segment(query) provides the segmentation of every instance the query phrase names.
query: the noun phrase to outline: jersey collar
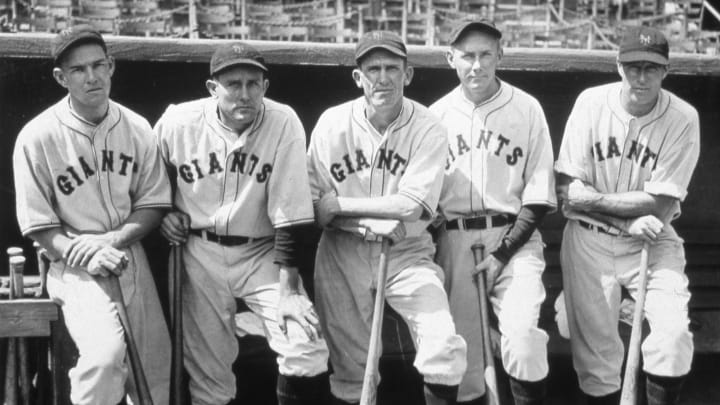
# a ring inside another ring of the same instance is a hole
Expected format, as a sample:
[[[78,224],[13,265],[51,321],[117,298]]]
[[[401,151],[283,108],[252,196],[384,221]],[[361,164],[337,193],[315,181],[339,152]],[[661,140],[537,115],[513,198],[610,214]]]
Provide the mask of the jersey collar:
[[[403,97],[401,110],[396,119],[389,125],[384,134],[380,134],[371,124],[367,118],[365,112],[367,104],[367,101],[363,95],[352,102],[352,112],[353,120],[363,128],[367,132],[378,134],[380,136],[397,132],[409,124],[415,112],[415,107],[410,99]]]
[[[86,120],[81,117],[71,109],[69,94],[55,105],[54,110],[57,118],[62,124],[83,135],[92,138],[94,133],[103,132],[107,132],[119,122],[120,118],[120,111],[118,105],[111,100],[109,100],[108,112],[103,120],[99,124],[94,124]]]
[[[451,93],[452,104],[460,111],[469,116],[477,109],[495,108],[494,107],[506,104],[508,100],[512,97],[512,92],[508,84],[499,79],[497,79],[500,85],[495,93],[486,100],[479,104],[476,104],[467,98],[462,88],[462,85],[457,86]]]
[[[205,120],[208,125],[215,133],[229,141],[236,147],[242,147],[248,139],[258,131],[264,121],[265,117],[266,107],[263,101],[260,110],[250,126],[243,131],[239,136],[235,131],[224,124],[219,117],[217,100],[213,98],[208,98],[208,102],[205,105],[203,114]]]
[[[652,110],[643,116],[636,117],[627,112],[623,107],[621,103],[621,98],[622,82],[618,82],[610,85],[606,96],[606,103],[616,117],[626,125],[633,119],[636,119],[639,126],[643,126],[661,117],[668,109],[670,102],[670,98],[664,89],[661,89],[658,96],[658,100]]]

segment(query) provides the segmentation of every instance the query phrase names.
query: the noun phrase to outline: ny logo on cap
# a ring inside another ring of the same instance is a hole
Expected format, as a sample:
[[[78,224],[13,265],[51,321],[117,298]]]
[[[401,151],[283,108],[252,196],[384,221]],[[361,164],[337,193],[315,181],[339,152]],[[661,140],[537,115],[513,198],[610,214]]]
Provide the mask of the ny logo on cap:
[[[372,38],[375,40],[379,40],[383,39],[384,36],[382,32],[377,31],[372,33]]]
[[[243,47],[239,45],[233,45],[232,48],[233,52],[237,53],[239,54],[243,52]]]
[[[642,35],[641,33],[639,41],[644,45],[649,45],[651,42],[651,37],[648,35]]]

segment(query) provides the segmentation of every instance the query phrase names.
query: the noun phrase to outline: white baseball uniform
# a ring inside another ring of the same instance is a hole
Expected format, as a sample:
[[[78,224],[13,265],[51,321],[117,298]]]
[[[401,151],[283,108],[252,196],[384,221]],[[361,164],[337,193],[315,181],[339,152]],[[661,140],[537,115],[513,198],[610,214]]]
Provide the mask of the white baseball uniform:
[[[74,229],[84,233],[105,233],[123,224],[132,212],[144,208],[171,208],[170,185],[149,125],[146,120],[128,109],[111,101],[107,115],[99,125],[90,124],[70,109],[69,97],[65,97],[29,122],[18,135],[13,156],[18,221],[23,235],[52,228]],[[117,404],[124,396],[126,384],[133,400],[138,401],[125,362],[125,343],[122,329],[114,307],[107,295],[84,269],[70,267],[59,261],[51,264],[47,284],[49,295],[61,305],[69,332],[79,349],[78,363],[70,372],[72,402],[76,404]],[[145,253],[138,242],[125,251],[131,263],[119,278],[126,306],[153,399],[156,404],[168,404],[170,351],[169,336]]]
[[[305,155],[305,136],[300,120],[291,108],[266,98],[254,122],[240,135],[224,125],[218,116],[217,99],[206,98],[168,107],[155,128],[163,160],[177,172],[175,207],[190,216],[192,229],[225,236],[250,238],[247,243],[230,246],[207,240],[206,232],[203,237],[191,234],[183,252],[187,281],[183,288],[184,312],[185,366],[190,376],[190,390],[194,403],[209,404],[226,403],[235,397],[236,385],[231,369],[238,353],[234,332],[235,298],[242,298],[251,310],[263,319],[270,347],[277,353],[280,373],[287,376],[314,376],[326,371],[328,355],[325,340],[310,341],[300,325],[289,321],[287,338],[275,321],[279,296],[279,268],[274,262],[274,237],[276,228],[314,222],[314,217],[308,182]]]
[[[694,108],[668,91],[661,90],[656,106],[645,116],[634,117],[625,111],[620,103],[621,82],[588,89],[579,96],[569,117],[555,170],[589,184],[602,193],[639,191],[676,198],[677,202],[673,217],[677,217],[699,154],[699,118]],[[623,235],[616,229],[603,226],[576,212],[565,211],[569,220],[564,231],[561,253],[561,260],[573,359],[582,390],[590,395],[602,396],[619,390],[624,346],[617,333],[621,286],[626,287],[632,295],[636,294],[642,241]],[[693,350],[692,334],[688,329],[688,280],[684,273],[685,259],[681,240],[670,224],[666,224],[657,242],[650,246],[648,286],[644,313],[652,330],[642,345],[644,370],[658,376],[682,376],[689,371]]]
[[[501,81],[499,89],[490,99],[478,105],[467,100],[460,85],[430,107],[448,129],[448,158],[439,206],[440,213],[446,220],[460,223],[469,218],[484,216],[488,218],[504,215],[514,218],[524,205],[556,206],[551,142],[543,110],[536,99],[519,89]],[[501,355],[504,367],[510,375],[519,380],[538,381],[547,375],[547,333],[538,327],[539,312],[546,295],[541,277],[544,270],[543,243],[539,232],[535,231],[529,241],[513,255],[500,274],[489,276],[497,282],[489,290],[492,307],[498,318],[501,337]],[[482,334],[477,290],[470,275],[475,263],[470,246],[476,243],[484,244],[488,255],[497,248],[511,226],[511,222],[482,229],[447,229],[446,225],[440,226],[437,261],[445,271],[445,283],[452,313],[460,333],[468,343],[468,367],[458,394],[458,401],[468,401],[484,394]]]
[[[434,247],[426,228],[436,208],[442,181],[442,169],[446,156],[445,130],[426,108],[411,100],[403,99],[402,111],[396,120],[381,135],[365,117],[366,102],[364,96],[354,100],[329,109],[322,114],[313,132],[308,153],[311,190],[315,201],[323,194],[334,190],[340,197],[368,198],[399,194],[416,201],[425,211],[421,220],[406,224],[407,237],[391,247],[388,262],[387,301],[407,322],[417,349],[415,365],[428,384],[458,385],[466,367],[466,344],[456,333],[442,284],[442,271],[433,261]],[[334,373],[331,377],[331,390],[336,397],[350,402],[359,400],[370,335],[376,278],[381,245],[340,230],[328,228],[323,231],[318,249],[315,267],[315,285],[318,309],[328,341]]]

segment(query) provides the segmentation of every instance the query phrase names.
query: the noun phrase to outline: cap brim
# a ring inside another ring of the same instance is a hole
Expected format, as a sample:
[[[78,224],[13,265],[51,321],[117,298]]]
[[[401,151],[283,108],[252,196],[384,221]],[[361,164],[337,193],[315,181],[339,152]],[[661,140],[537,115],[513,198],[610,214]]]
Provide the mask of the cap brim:
[[[210,74],[215,74],[230,67],[235,66],[241,65],[252,66],[257,67],[266,72],[268,71],[267,67],[261,63],[255,60],[251,59],[235,59],[222,64],[216,67]]]
[[[649,62],[658,64],[663,65],[669,65],[669,59],[655,52],[639,51],[630,51],[622,54],[618,56],[618,61],[622,63],[641,62]]]
[[[490,25],[480,22],[474,21],[476,22],[470,22],[461,27],[457,29],[450,39],[450,44],[453,44],[469,30],[475,30],[483,32],[489,34],[494,37],[498,39],[502,38],[502,33],[496,28]]]
[[[407,54],[401,50],[387,45],[377,44],[379,45],[374,45],[364,50],[360,53],[355,56],[356,63],[364,56],[373,50],[379,49],[383,49],[388,51],[398,56],[403,58],[407,58]]]

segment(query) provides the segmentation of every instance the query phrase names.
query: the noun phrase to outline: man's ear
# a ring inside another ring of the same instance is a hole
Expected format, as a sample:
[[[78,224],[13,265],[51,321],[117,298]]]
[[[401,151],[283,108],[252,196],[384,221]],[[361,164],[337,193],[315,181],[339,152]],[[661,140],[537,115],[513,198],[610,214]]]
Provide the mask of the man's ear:
[[[109,74],[111,78],[114,73],[115,67],[115,59],[111,56],[107,56],[107,60],[109,64]]]
[[[207,79],[209,80],[206,80],[206,87],[208,91],[211,95],[212,97],[217,98],[217,95],[216,91],[218,84],[215,80],[211,79]]]
[[[269,79],[264,79],[263,84],[263,96],[266,93],[269,87]]]
[[[353,80],[358,88],[362,88],[362,80],[361,82],[362,72],[357,68],[352,71],[352,76]]]
[[[407,66],[405,70],[405,80],[404,85],[407,86],[411,83],[414,74],[414,70],[412,66]]]
[[[454,60],[454,53],[452,49],[450,49],[446,51],[446,59],[448,63],[451,68],[455,69]]]
[[[64,72],[61,68],[57,67],[55,67],[52,72],[54,78],[58,84],[64,88],[67,88],[68,86],[67,82],[67,78]]]

